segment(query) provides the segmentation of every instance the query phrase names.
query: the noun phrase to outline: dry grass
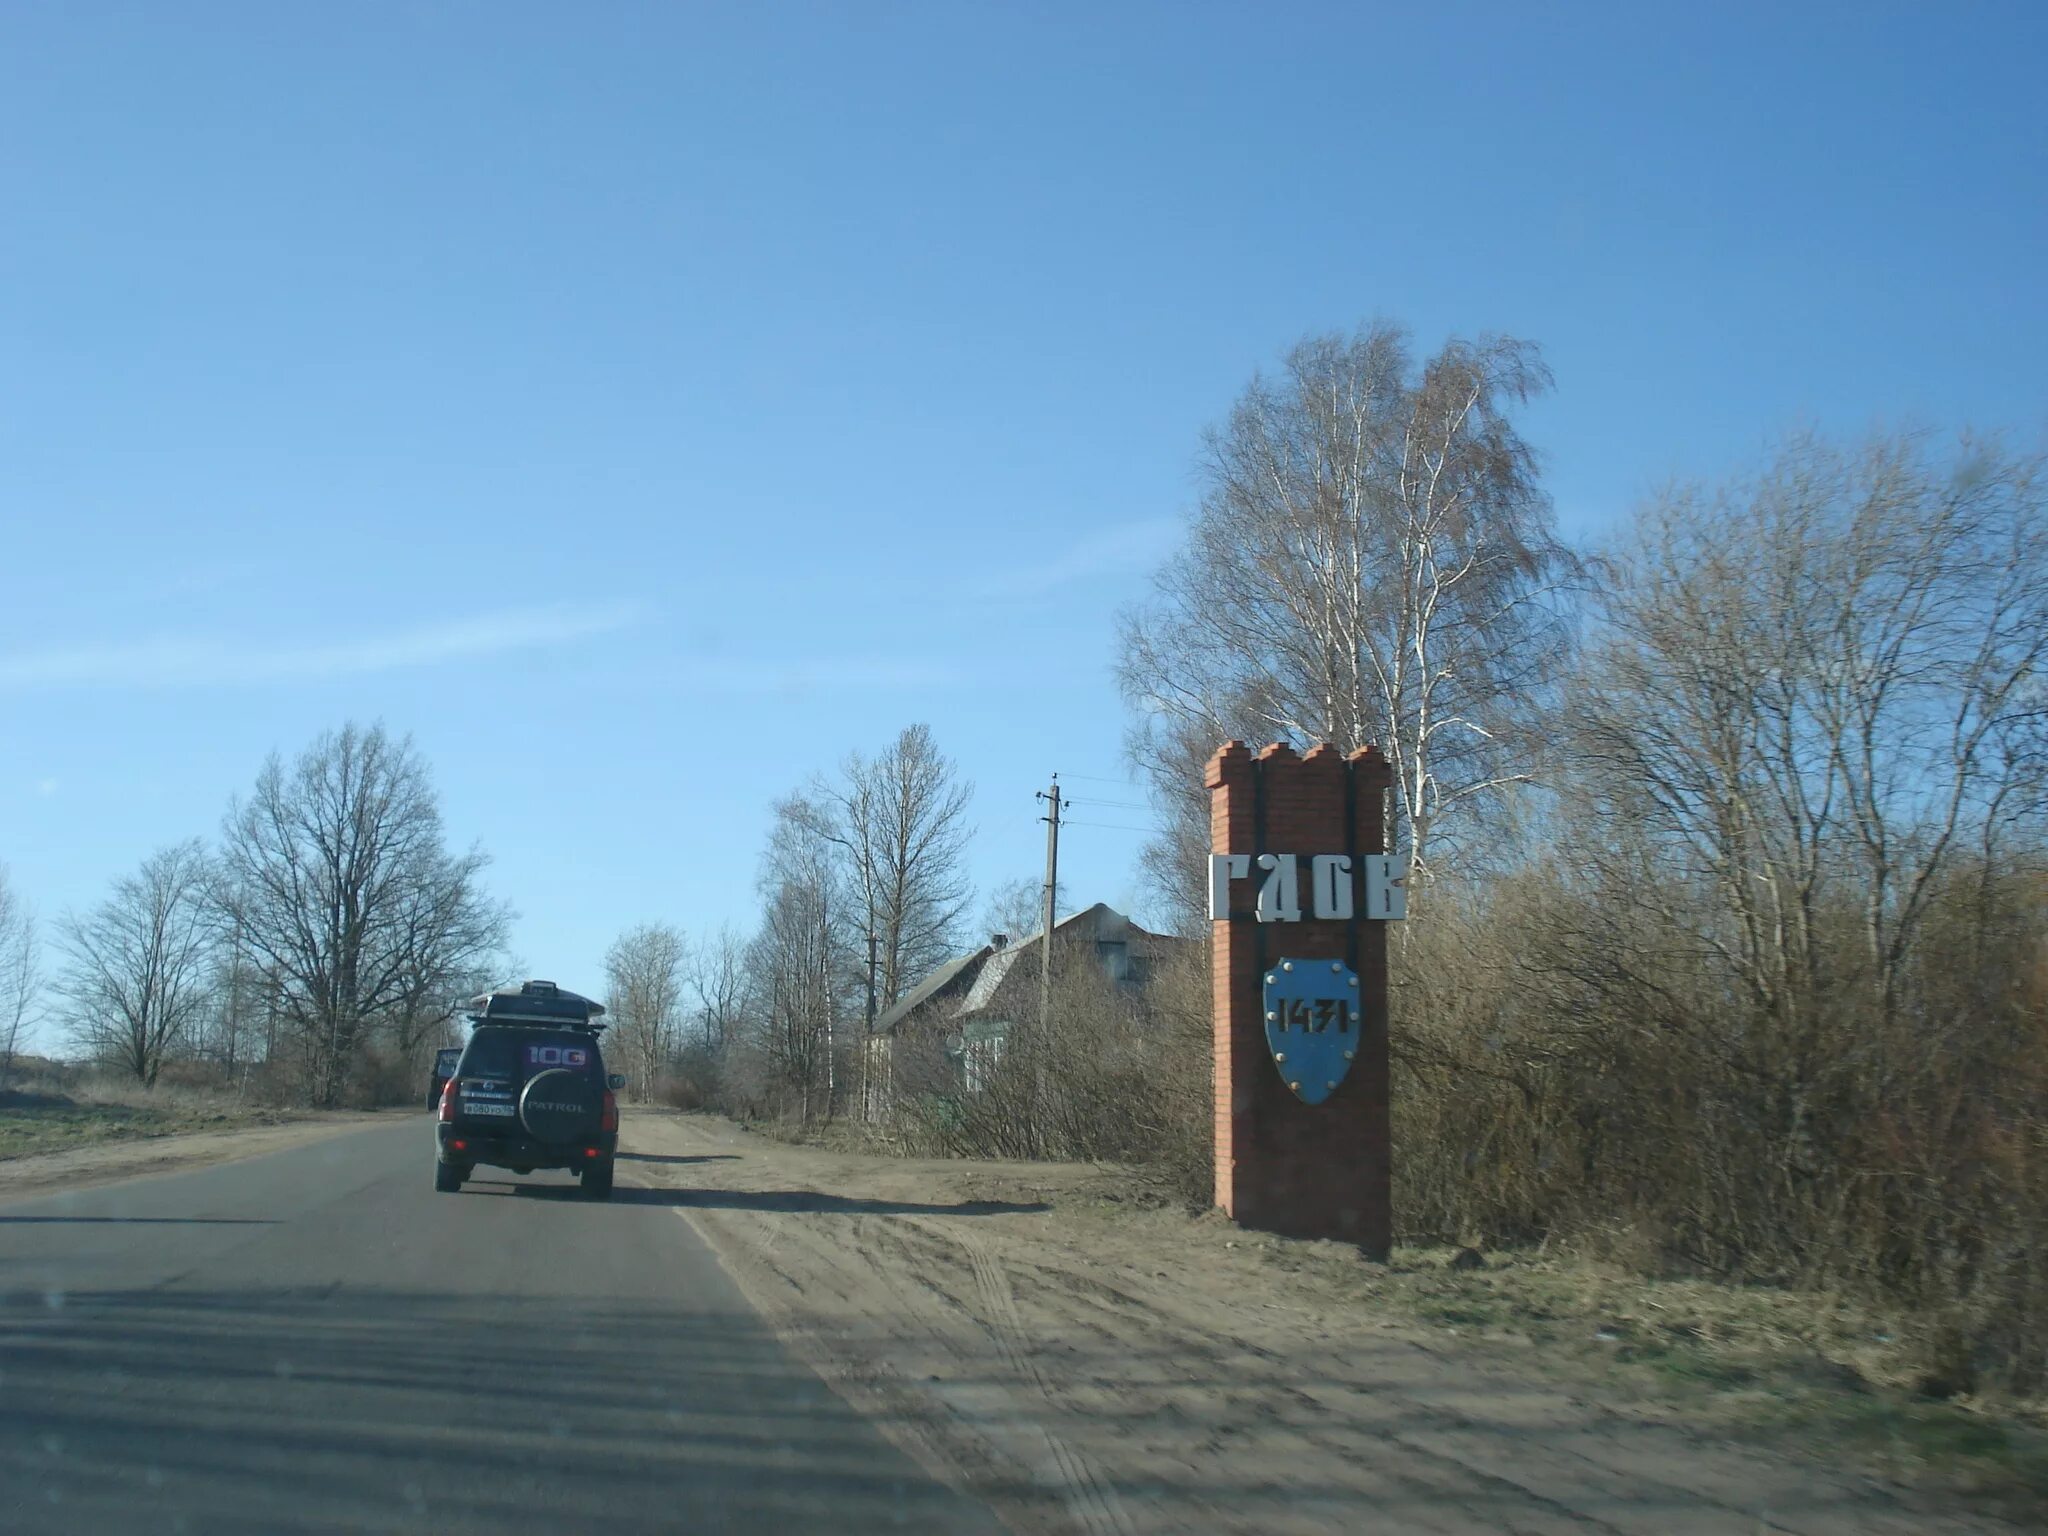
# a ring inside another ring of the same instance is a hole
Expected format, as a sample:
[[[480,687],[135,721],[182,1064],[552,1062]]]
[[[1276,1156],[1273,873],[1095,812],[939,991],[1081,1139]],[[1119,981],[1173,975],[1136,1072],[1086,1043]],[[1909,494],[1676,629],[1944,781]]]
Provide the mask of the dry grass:
[[[1963,1497],[2026,1523],[2048,1507],[2048,1398],[1988,1393],[1933,1399],[1923,1393],[1933,1324],[1846,1296],[1691,1278],[1650,1279],[1624,1265],[1569,1251],[1512,1250],[1472,1254],[1477,1267],[1453,1268],[1457,1246],[1399,1245],[1388,1265],[1369,1264],[1348,1244],[1288,1239],[1243,1230],[1136,1169],[1006,1165],[960,1188],[975,1198],[1045,1201],[1084,1233],[1089,1226],[1157,1232],[1162,1249],[1196,1238],[1201,1249],[1252,1254],[1282,1290],[1313,1306],[1353,1309],[1489,1349],[1500,1366],[1535,1371],[1547,1381],[1577,1381],[1587,1394],[1636,1414],[1802,1454],[1902,1484]]]
[[[1453,1269],[1454,1247],[1403,1247],[1386,1266],[1367,1265],[1339,1245],[1254,1238],[1272,1268],[1453,1336],[1530,1348],[1547,1372],[1567,1371],[1627,1396],[1640,1408],[1682,1410],[1687,1421],[1739,1437],[1787,1444],[1830,1460],[1851,1459],[1872,1472],[1901,1482],[1982,1496],[2005,1509],[2038,1512],[2048,1500],[2048,1399],[1958,1395],[1941,1401],[1924,1395],[1929,1325],[1841,1296],[1695,1279],[1653,1279],[1574,1254],[1490,1253],[1477,1268]]]
[[[301,1117],[291,1111],[252,1105],[223,1090],[165,1084],[154,1090],[116,1081],[74,1080],[61,1089],[43,1081],[33,1080],[0,1095],[0,1161],[63,1151],[88,1145],[281,1123]]]
[[[1915,1371],[1951,1396],[1993,1387],[2023,1395],[2048,1390],[2048,1265],[2048,937],[2033,877],[1972,885],[1937,914],[1895,1017],[1886,1022],[1865,1006],[1848,956],[1809,1009],[1789,1018],[1761,1012],[1675,939],[1664,952],[1642,902],[1619,890],[1589,902],[1539,871],[1464,901],[1446,891],[1430,919],[1405,931],[1398,978],[1394,1120],[1397,1218],[1408,1241],[1488,1242],[1505,1250],[1561,1242],[1641,1276],[1694,1275],[1840,1295],[1917,1325],[1894,1331],[1918,1352]]]
[[[1181,1189],[1206,1193],[1210,1183],[1210,1039],[1207,947],[1191,945],[1161,961],[1151,985],[1141,994],[1111,986],[1092,963],[1064,956],[1054,969],[1050,1036],[1043,1036],[1032,1008],[1009,1028],[1001,1054],[975,1091],[964,1090],[960,1064],[943,1053],[933,1032],[900,1036],[894,1041],[892,1075],[896,1114],[876,1135],[875,1148],[912,1156],[1114,1161],[1146,1164]]]

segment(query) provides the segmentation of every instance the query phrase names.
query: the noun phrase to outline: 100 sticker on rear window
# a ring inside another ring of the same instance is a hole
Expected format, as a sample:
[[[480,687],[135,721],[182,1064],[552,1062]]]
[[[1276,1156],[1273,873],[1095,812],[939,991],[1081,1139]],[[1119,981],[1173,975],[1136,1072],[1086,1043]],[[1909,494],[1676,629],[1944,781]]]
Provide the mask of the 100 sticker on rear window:
[[[557,1068],[580,1070],[589,1067],[589,1050],[585,1047],[535,1043],[524,1046],[524,1060],[529,1071]]]

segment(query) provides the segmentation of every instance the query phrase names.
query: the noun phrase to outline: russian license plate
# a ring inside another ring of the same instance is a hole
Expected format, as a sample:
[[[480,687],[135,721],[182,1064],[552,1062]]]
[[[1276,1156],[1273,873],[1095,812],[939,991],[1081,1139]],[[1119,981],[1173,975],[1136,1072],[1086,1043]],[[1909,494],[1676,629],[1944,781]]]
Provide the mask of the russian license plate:
[[[514,1105],[503,1103],[495,1103],[465,1100],[462,1107],[465,1113],[471,1115],[498,1116],[512,1117],[516,1112]]]

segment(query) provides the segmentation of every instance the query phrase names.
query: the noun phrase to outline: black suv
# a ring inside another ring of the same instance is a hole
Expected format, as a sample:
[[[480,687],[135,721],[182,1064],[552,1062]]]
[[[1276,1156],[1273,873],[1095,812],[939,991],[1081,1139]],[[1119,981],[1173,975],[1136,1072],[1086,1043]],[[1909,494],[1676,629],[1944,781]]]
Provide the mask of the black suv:
[[[606,1075],[599,1046],[601,1005],[545,981],[532,981],[473,999],[470,1008],[472,1034],[439,1100],[435,1189],[455,1193],[479,1163],[524,1174],[543,1167],[575,1170],[587,1196],[605,1199],[613,1189],[618,1123],[616,1092],[625,1079]]]

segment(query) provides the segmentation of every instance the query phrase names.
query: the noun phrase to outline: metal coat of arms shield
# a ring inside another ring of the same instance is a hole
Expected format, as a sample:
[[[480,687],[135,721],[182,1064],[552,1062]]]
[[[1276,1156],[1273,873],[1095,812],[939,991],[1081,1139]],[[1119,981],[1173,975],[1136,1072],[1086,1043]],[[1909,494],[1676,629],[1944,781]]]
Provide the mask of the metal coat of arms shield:
[[[1361,1024],[1359,983],[1355,972],[1343,964],[1325,959],[1282,959],[1272,964],[1263,976],[1264,1029],[1272,1057],[1289,1089],[1306,1104],[1320,1105],[1337,1089],[1357,1054]]]

